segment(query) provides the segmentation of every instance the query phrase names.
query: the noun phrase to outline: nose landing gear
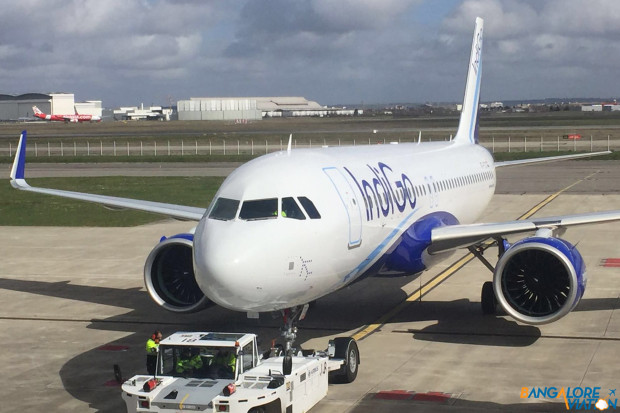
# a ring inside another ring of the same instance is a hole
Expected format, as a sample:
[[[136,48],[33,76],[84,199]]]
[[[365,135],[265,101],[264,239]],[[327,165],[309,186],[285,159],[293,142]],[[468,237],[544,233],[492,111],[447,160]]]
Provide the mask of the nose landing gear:
[[[292,368],[292,356],[296,353],[293,344],[297,336],[297,329],[296,325],[297,321],[303,320],[310,305],[306,304],[283,310],[281,312],[284,323],[283,327],[281,329],[281,335],[285,341],[285,345],[283,349],[283,366],[282,370],[284,375],[288,375],[291,374]]]
[[[281,311],[284,323],[283,327],[281,329],[281,335],[285,342],[284,352],[286,356],[292,356],[295,351],[293,344],[297,335],[297,329],[296,325],[297,321],[303,320],[310,305],[307,304],[287,309]]]
[[[286,343],[281,352],[276,351],[274,355],[277,356],[283,355],[282,366],[282,373],[286,376],[291,374],[293,363],[293,356],[316,357],[328,357],[327,367],[330,379],[340,383],[349,383],[354,381],[357,375],[360,363],[360,353],[356,341],[350,337],[337,337],[329,341],[328,349],[323,351],[309,350],[298,351],[294,346],[294,342],[297,336],[297,331],[296,322],[305,319],[305,317],[310,304],[302,305],[280,311],[285,325],[281,329],[281,335]]]

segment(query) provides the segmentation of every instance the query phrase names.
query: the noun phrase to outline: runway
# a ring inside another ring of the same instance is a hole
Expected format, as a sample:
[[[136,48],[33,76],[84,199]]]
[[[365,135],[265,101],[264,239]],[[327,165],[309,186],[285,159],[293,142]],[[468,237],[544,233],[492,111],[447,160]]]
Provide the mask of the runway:
[[[601,266],[606,258],[620,258],[617,240],[620,223],[570,228],[563,237],[578,245],[588,267],[588,285],[583,300],[571,314],[556,323],[539,327],[521,325],[504,316],[482,316],[479,302],[482,283],[491,279],[491,273],[475,259],[423,294],[415,294],[441,272],[448,270],[466,254],[461,251],[440,265],[418,277],[367,279],[319,300],[300,325],[300,343],[306,348],[324,348],[331,337],[358,334],[361,357],[360,373],[355,383],[330,385],[329,394],[311,412],[443,411],[448,412],[511,411],[563,411],[567,409],[560,399],[521,399],[521,387],[601,387],[604,397],[620,383],[620,268]],[[119,387],[113,383],[113,364],[119,364],[125,378],[144,370],[144,343],[153,329],[162,329],[165,334],[180,330],[257,331],[265,347],[279,334],[279,321],[263,314],[259,320],[249,320],[242,314],[214,307],[197,314],[177,317],[153,305],[143,287],[142,270],[145,258],[161,236],[187,231],[192,223],[166,221],[134,228],[50,228],[2,227],[0,246],[3,256],[0,272],[0,325],[4,342],[0,362],[5,367],[0,394],[3,411],[124,412]],[[576,161],[499,170],[496,196],[479,221],[513,220],[557,193],[534,217],[620,208],[620,164],[612,161]],[[201,173],[202,166],[184,166],[184,174]],[[484,256],[493,262],[497,250],[490,248]]]

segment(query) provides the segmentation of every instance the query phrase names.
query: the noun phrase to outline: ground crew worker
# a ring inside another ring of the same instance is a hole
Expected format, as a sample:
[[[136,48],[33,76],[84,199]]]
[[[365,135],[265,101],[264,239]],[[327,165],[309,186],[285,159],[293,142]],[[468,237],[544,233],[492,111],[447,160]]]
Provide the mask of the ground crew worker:
[[[213,364],[225,369],[227,373],[232,373],[234,376],[236,365],[236,357],[234,353],[230,351],[224,351],[220,350],[217,354]]]
[[[187,373],[191,373],[202,368],[203,364],[202,358],[199,353],[197,349],[193,349],[190,354],[190,350],[184,350],[176,365],[176,372],[180,374]]]
[[[159,349],[159,343],[162,338],[162,334],[160,331],[156,330],[146,342],[146,363],[147,371],[149,375],[154,375],[156,370],[157,360],[157,356]]]

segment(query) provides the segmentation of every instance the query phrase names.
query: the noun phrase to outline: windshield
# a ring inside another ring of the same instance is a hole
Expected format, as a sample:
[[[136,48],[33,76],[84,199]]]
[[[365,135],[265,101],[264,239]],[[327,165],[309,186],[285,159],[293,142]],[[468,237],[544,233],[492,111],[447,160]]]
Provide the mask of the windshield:
[[[298,206],[293,197],[286,197],[282,199],[281,217],[303,220],[306,219],[300,207]]]
[[[250,200],[244,201],[241,208],[239,218],[245,220],[254,220],[276,218],[278,214],[278,198],[268,198],[270,199]]]
[[[161,360],[159,366],[161,368],[160,375],[167,376],[191,378],[228,379],[235,379],[237,370],[237,365],[236,348],[226,347],[203,347],[181,346],[160,346],[160,352]]]
[[[217,219],[222,220],[231,220],[235,218],[239,203],[239,201],[233,199],[223,198],[219,197],[215,202],[214,206],[209,215],[209,218]]]
[[[311,219],[320,219],[321,217],[320,213],[319,213],[314,204],[311,200],[306,197],[301,197],[301,195],[298,199],[303,207],[306,211]]]

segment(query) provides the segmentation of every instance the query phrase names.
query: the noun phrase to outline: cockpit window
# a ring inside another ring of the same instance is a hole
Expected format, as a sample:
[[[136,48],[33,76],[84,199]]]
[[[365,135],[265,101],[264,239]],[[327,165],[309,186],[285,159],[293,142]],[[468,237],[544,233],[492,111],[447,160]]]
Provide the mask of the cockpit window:
[[[321,216],[311,200],[306,197],[297,197],[300,202],[302,206],[306,211],[308,215],[311,219],[319,219],[322,217]]]
[[[278,213],[278,198],[269,198],[271,199],[250,200],[244,201],[241,208],[239,216],[240,219],[249,220],[254,220],[276,218]]]
[[[301,209],[292,197],[286,197],[282,199],[281,216],[285,218],[290,218],[300,220],[305,220],[306,218]]]
[[[215,202],[214,206],[209,215],[209,219],[210,218],[221,220],[231,220],[235,218],[239,204],[239,200],[235,200],[226,198],[219,197]]]

